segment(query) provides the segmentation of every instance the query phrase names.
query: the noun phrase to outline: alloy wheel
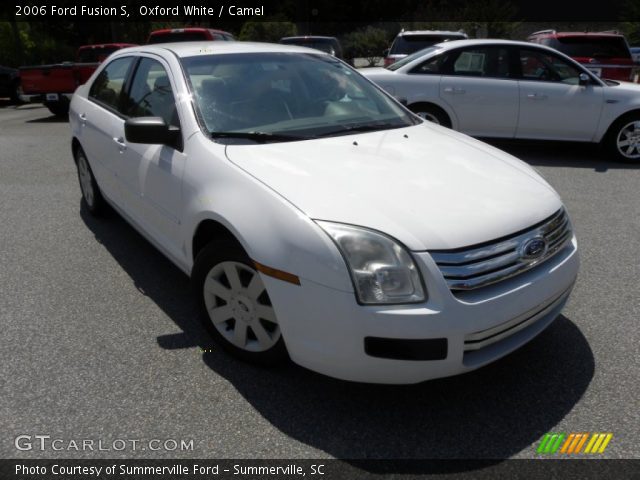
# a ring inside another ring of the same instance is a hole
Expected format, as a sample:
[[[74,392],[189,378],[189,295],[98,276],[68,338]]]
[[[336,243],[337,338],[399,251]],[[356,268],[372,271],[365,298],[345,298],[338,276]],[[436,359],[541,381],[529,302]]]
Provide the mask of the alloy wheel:
[[[264,285],[257,271],[243,263],[232,261],[227,261],[216,264],[207,275],[203,287],[204,301],[209,318],[216,330],[231,344],[243,350],[253,352],[262,352],[270,349],[277,343],[281,335],[274,311]]]
[[[619,152],[625,158],[632,160],[636,160],[640,159],[640,121],[632,121],[624,126],[620,129],[616,139],[616,145]]]

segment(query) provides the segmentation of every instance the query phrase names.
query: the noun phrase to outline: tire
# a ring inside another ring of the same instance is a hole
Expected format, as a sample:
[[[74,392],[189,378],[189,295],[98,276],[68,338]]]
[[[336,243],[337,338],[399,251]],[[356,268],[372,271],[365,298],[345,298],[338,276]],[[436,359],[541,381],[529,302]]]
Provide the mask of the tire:
[[[75,150],[74,154],[82,196],[82,202],[92,216],[101,216],[106,210],[106,202],[101,193],[86,156],[86,155],[80,146]]]
[[[640,113],[636,112],[631,114],[623,116],[614,122],[607,133],[604,141],[604,145],[609,154],[613,156],[615,160],[630,163],[635,163],[640,165]]]
[[[55,103],[46,103],[45,105],[49,110],[53,114],[58,117],[64,117],[68,116],[69,108],[69,104],[65,102],[57,102]]]
[[[19,81],[14,81],[11,86],[10,95],[10,100],[12,104],[17,105],[21,104],[22,102],[20,99],[20,85]]]
[[[422,104],[414,104],[407,106],[410,110],[420,117],[426,120],[448,128],[453,127],[450,119],[446,112],[437,106],[429,104]]]
[[[234,242],[225,240],[211,242],[197,255],[192,276],[192,282],[202,321],[204,327],[219,346],[232,355],[242,360],[259,365],[270,366],[282,363],[288,356],[275,314],[264,284],[253,263],[245,252]]]

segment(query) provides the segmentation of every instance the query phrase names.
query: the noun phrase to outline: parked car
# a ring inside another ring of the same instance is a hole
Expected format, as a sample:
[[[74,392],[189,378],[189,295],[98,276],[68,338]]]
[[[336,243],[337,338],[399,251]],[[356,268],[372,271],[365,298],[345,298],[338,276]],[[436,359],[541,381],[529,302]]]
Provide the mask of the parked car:
[[[185,27],[187,28],[162,29],[151,32],[146,43],[151,44],[195,41],[233,41],[235,37],[230,33],[225,31],[207,28],[195,27]]]
[[[330,54],[338,58],[343,58],[343,51],[340,43],[336,37],[324,36],[295,36],[293,37],[284,37],[280,39],[279,43],[287,45],[295,45],[307,47],[322,51]]]
[[[246,360],[267,364],[287,358],[323,374],[350,380],[387,383],[411,383],[472,370],[500,358],[532,339],[552,322],[565,304],[578,273],[577,243],[560,197],[533,168],[498,149],[418,118],[346,64],[325,53],[301,47],[239,42],[213,42],[206,50],[199,42],[130,48],[114,54],[72,98],[70,118],[73,156],[77,165],[84,208],[96,216],[106,204],[111,205],[191,278],[205,327],[222,348]]]
[[[103,61],[112,53],[120,49],[132,46],[134,44],[118,43],[81,46],[77,51],[76,62],[65,62],[57,64],[20,67],[19,73],[22,91],[20,95],[21,100],[28,103],[43,103],[55,116],[66,116],[69,108],[69,102],[76,88],[87,80],[93,73],[99,65]]]
[[[437,31],[433,30],[407,31],[402,30],[395,38],[389,50],[384,52],[384,65],[388,66],[401,59],[413,53],[438,43],[453,40],[468,39],[467,35],[461,31]]]
[[[554,48],[579,62],[599,77],[623,81],[630,81],[632,77],[633,60],[626,41],[623,35],[612,32],[557,32],[553,30],[543,30],[532,34],[528,37],[529,41]]]
[[[407,104],[409,109],[426,119],[474,136],[484,137],[603,142],[613,156],[619,160],[640,162],[640,86],[634,84],[600,79],[578,62],[551,48],[530,43],[504,40],[462,40],[439,44],[412,55],[386,68],[362,69],[364,75]]]
[[[20,79],[18,70],[10,67],[0,66],[0,97],[8,97],[12,103],[18,103],[19,99]]]

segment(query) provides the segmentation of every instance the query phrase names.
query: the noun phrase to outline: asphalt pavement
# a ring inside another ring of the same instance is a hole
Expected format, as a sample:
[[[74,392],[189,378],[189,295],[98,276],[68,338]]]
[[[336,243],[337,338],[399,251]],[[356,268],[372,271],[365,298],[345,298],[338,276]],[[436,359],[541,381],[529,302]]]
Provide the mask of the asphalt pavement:
[[[69,122],[53,117],[43,106],[0,107],[0,399],[0,458],[351,458],[535,458],[539,439],[547,432],[610,432],[614,435],[602,458],[640,458],[640,354],[640,167],[611,162],[593,145],[501,142],[495,144],[533,165],[559,191],[569,209],[578,238],[582,264],[577,286],[563,314],[545,332],[521,349],[494,364],[465,375],[408,386],[376,386],[335,381],[291,364],[277,369],[263,369],[234,360],[212,345],[198,324],[187,278],[116,214],[97,221],[84,210],[70,149]],[[15,440],[19,436],[49,435],[64,450],[42,449],[36,441],[29,450],[17,450]],[[183,441],[194,448],[151,450],[148,439]],[[69,449],[70,441],[101,440],[104,451]],[[127,440],[127,449],[117,450],[114,440]],[[141,440],[133,451],[130,440]]]

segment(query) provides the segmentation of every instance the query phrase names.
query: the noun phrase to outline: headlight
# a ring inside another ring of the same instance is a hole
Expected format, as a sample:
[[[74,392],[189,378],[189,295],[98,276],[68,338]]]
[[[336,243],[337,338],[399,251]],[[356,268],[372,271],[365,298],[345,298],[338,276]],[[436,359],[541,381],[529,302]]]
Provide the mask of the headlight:
[[[405,248],[389,237],[377,232],[358,227],[322,221],[316,221],[335,242],[343,256],[351,274],[359,302],[365,304],[388,304],[417,303],[426,300],[425,288],[423,288],[420,274],[412,258]]]

